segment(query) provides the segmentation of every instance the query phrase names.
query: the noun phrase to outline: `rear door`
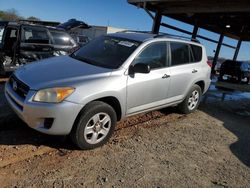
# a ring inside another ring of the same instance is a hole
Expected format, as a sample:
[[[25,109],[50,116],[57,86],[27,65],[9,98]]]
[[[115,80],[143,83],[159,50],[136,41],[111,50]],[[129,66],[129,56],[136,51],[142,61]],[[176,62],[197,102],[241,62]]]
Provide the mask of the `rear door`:
[[[19,52],[20,56],[19,58],[21,61],[28,62],[46,58],[53,56],[53,47],[51,39],[48,31],[47,28],[38,26],[23,25],[21,29],[21,39]]]
[[[194,81],[196,80],[198,76],[202,71],[202,62],[201,64],[202,56],[202,48],[198,46],[192,46],[187,43],[177,42],[170,42],[170,54],[171,58],[170,63],[170,73],[171,79],[170,88],[168,93],[168,97],[173,101],[175,101],[180,100],[184,98],[186,93],[189,89]]]

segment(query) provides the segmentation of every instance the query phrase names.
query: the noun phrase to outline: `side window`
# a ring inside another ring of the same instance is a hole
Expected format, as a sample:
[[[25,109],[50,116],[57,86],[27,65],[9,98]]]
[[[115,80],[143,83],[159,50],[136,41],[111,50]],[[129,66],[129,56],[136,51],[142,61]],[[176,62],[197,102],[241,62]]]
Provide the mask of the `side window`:
[[[25,26],[24,28],[23,26],[22,41],[22,42],[27,43],[34,43],[45,44],[49,44],[50,42],[50,40],[48,34],[47,29],[40,27],[29,26]]]
[[[191,53],[190,55],[189,45],[184,43],[176,42],[172,42],[170,43],[171,51],[171,65],[174,66],[178,65],[187,64],[190,62],[190,57]]]
[[[149,65],[151,69],[166,67],[167,63],[166,61],[167,57],[167,43],[165,42],[158,42],[151,44],[144,49],[143,50],[134,60],[132,64],[134,65],[138,63],[142,63],[147,64]]]
[[[4,47],[6,51],[10,52],[12,55],[13,51],[13,50],[17,43],[16,44],[18,31],[17,28],[9,27],[6,28],[6,33],[4,39],[5,44],[4,42],[5,47]]]
[[[192,52],[193,56],[193,61],[191,62],[200,62],[202,59],[202,48],[199,46],[194,45],[190,45],[191,47]]]
[[[4,30],[5,30],[5,26],[0,26],[0,45],[2,43]]]
[[[51,36],[52,34],[53,42],[56,46],[57,45],[72,46],[73,45],[71,41],[71,37],[67,34],[63,32],[59,31],[56,31],[50,30]]]
[[[10,38],[17,38],[17,29],[12,29],[10,33]]]

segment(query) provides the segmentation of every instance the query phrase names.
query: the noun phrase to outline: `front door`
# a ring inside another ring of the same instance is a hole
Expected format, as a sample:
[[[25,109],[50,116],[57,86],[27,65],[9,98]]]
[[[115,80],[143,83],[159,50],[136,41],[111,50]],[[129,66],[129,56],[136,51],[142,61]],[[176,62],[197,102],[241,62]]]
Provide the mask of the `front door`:
[[[144,48],[134,60],[131,65],[132,66],[138,63],[142,63],[147,64],[151,67],[151,71],[149,73],[145,74],[140,73],[136,73],[132,75],[128,75],[127,84],[127,115],[133,114],[141,111],[148,110],[152,108],[160,106],[166,103],[168,87],[170,82],[169,79],[169,69],[167,66],[167,42],[156,42],[151,44],[150,44]]]

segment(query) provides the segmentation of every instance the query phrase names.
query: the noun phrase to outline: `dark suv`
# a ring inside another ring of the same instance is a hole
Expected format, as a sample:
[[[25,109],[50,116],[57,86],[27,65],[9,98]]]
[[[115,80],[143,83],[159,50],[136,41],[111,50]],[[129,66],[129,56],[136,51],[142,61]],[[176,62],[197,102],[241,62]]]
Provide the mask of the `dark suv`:
[[[224,81],[226,80],[232,82],[245,83],[249,83],[250,75],[250,63],[240,61],[226,60],[221,65],[220,70],[219,81]]]
[[[77,48],[79,48],[77,44],[69,34],[63,29],[41,25],[31,24],[28,22],[16,22],[0,21],[0,74],[4,74],[7,72],[11,72],[20,66],[27,63],[38,60],[54,56],[65,55]]]

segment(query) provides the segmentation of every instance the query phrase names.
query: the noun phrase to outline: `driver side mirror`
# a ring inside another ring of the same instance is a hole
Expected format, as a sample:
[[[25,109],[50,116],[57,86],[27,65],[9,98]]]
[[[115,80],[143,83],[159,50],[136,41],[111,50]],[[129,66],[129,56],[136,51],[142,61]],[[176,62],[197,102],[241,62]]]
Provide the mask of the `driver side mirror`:
[[[129,74],[140,73],[144,73],[146,74],[150,72],[150,66],[146,64],[140,63],[136,63],[138,64],[132,65],[129,67]]]

